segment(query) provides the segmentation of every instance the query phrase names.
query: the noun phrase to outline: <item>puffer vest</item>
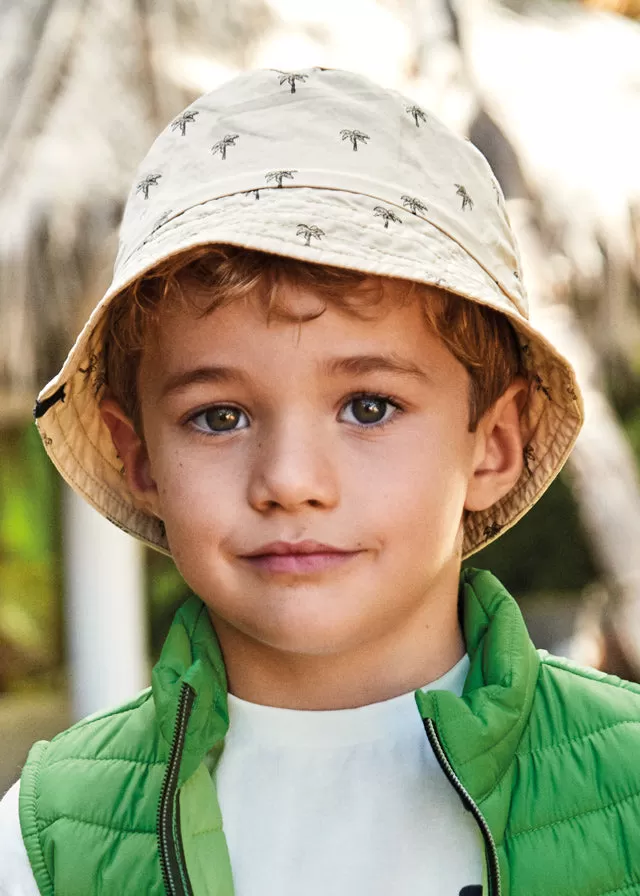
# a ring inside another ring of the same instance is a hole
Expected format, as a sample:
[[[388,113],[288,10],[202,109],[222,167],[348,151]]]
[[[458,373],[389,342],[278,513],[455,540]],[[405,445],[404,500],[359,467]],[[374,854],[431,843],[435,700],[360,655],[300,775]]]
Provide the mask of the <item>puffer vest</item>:
[[[471,663],[462,698],[446,691],[415,692],[426,735],[444,772],[477,823],[485,844],[486,866],[484,893],[492,896],[632,896],[640,893],[640,687],[535,651],[515,602],[491,573],[472,569],[462,572],[460,594],[466,644]],[[211,767],[220,753],[228,725],[226,676],[219,645],[202,601],[192,597],[177,614],[153,673],[152,688],[118,709],[88,718],[49,741],[33,746],[21,778],[20,817],[23,836],[36,881],[43,896],[117,896],[131,892],[160,896],[234,896],[232,873]]]

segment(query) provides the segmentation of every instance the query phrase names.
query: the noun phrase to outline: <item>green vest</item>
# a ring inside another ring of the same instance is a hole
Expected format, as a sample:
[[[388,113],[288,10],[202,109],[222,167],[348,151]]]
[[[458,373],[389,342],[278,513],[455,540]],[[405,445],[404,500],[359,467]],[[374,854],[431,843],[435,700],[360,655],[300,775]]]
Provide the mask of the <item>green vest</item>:
[[[515,602],[490,572],[465,570],[460,581],[465,640],[471,663],[462,698],[446,691],[416,692],[416,703],[437,758],[467,809],[473,813],[485,842],[486,892],[493,896],[629,896],[640,894],[640,687],[535,651]],[[49,741],[33,746],[21,778],[20,819],[25,844],[40,891],[45,896],[118,896],[132,892],[155,896],[233,896],[232,874],[211,767],[218,757],[228,726],[226,675],[219,645],[202,601],[192,597],[177,614],[153,673],[152,688],[121,708],[88,718]]]

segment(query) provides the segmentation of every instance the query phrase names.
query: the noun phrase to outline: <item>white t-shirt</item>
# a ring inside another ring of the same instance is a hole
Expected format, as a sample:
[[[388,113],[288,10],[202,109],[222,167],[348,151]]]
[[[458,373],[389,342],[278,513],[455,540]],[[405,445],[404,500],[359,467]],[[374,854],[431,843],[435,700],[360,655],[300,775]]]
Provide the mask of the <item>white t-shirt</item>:
[[[412,691],[392,699],[353,709],[322,711],[299,711],[252,704],[229,694],[230,726],[215,774],[237,896],[390,896],[460,896],[471,896],[482,881],[483,849],[479,830],[441,770],[427,740]],[[39,896],[19,831],[17,783],[0,803],[0,896]],[[461,694],[470,662],[466,655],[454,668],[422,690],[445,689]]]

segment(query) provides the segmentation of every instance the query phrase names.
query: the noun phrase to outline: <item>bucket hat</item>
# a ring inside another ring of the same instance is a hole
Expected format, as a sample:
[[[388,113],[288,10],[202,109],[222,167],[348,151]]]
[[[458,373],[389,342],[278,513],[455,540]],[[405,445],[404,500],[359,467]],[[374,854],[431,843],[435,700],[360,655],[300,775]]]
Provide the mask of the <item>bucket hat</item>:
[[[529,433],[521,476],[511,490],[488,510],[467,515],[462,555],[469,556],[508,529],[537,501],[563,466],[583,422],[583,402],[571,366],[530,321],[519,256],[499,185],[485,157],[467,140],[454,134],[426,109],[398,92],[380,87],[363,76],[341,70],[312,68],[293,72],[260,70],[244,73],[195,101],[158,136],[140,167],[126,203],[112,283],[90,317],[57,376],[39,394],[34,413],[47,452],[66,481],[110,521],[154,548],[170,553],[162,521],[136,508],[99,408],[104,376],[102,366],[105,313],[112,299],[158,263],[189,248],[207,244],[229,244],[368,273],[434,285],[504,313],[514,327],[532,385],[522,417],[523,431]]]

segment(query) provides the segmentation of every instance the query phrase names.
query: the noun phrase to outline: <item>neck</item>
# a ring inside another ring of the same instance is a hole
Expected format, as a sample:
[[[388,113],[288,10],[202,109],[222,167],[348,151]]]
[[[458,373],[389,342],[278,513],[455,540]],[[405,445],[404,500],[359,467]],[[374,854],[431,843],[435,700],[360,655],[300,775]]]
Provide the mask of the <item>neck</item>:
[[[459,566],[453,575],[447,575],[428,592],[411,617],[404,620],[401,625],[384,633],[376,639],[336,652],[317,654],[308,654],[278,649],[252,638],[209,611],[220,643],[226,667],[229,692],[242,699],[259,704],[292,709],[321,710],[352,708],[382,701],[419,688],[441,677],[461,659],[466,650],[459,626],[457,609]]]

